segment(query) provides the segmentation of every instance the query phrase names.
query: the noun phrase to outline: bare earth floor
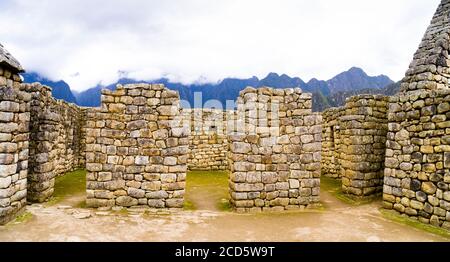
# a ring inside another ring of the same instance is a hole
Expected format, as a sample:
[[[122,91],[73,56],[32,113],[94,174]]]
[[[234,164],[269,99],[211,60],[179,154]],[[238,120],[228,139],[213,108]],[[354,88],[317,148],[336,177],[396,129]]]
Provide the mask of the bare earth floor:
[[[79,202],[83,200],[83,194],[77,194],[69,196],[57,204],[51,205],[34,204],[28,207],[25,217],[0,228],[0,241],[219,241],[223,242],[236,241],[256,241],[260,242],[281,241],[295,242],[315,241],[450,241],[446,237],[426,232],[416,228],[394,222],[383,217],[379,210],[380,202],[357,206],[347,204],[335,198],[331,193],[322,191],[323,209],[280,213],[246,214],[237,214],[217,208],[220,195],[210,187],[196,187],[195,194],[187,190],[187,197],[197,209],[193,211],[178,211],[171,213],[154,214],[146,212],[132,210],[126,211],[101,211],[72,207],[79,206]]]

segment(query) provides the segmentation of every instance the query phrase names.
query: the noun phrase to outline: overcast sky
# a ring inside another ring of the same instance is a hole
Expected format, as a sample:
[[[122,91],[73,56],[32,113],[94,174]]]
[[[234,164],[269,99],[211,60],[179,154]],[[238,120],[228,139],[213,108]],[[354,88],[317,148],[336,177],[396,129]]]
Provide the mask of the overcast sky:
[[[370,75],[386,74],[394,80],[401,80],[440,1],[434,0],[204,0],[0,0],[0,42],[20,61],[27,71],[35,71],[54,80],[63,79],[69,83],[73,89],[80,91],[101,83],[109,85],[128,72],[128,77],[144,80],[150,80],[164,76],[174,81],[186,83],[199,82],[215,82],[227,77],[247,78],[253,76],[263,77],[270,72],[286,73],[292,76],[298,76],[307,81],[311,78],[328,79],[353,66],[361,67]]]

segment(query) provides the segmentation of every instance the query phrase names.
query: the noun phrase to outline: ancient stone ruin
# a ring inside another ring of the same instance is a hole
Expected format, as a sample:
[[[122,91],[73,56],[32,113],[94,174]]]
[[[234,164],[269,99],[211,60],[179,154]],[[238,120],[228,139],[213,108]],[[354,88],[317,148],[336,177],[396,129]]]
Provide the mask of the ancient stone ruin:
[[[425,223],[444,228],[450,229],[450,168],[450,122],[448,118],[450,110],[449,68],[450,14],[450,0],[442,0],[405,77],[402,81],[400,93],[392,97],[380,97],[360,96],[349,98],[344,108],[330,109],[324,112],[322,174],[326,176],[342,178],[344,192],[360,197],[379,193],[382,188],[383,194],[383,208],[391,209]]]
[[[237,99],[237,110],[202,109],[181,109],[178,93],[158,84],[133,84],[117,87],[116,91],[104,90],[100,108],[83,108],[52,98],[51,89],[38,83],[24,85],[19,74],[24,71],[19,62],[0,45],[0,224],[5,224],[23,211],[28,202],[46,202],[53,195],[55,178],[77,168],[87,168],[86,203],[91,208],[138,207],[157,209],[179,209],[184,207],[187,170],[229,170],[230,203],[237,212],[280,211],[310,207],[320,203],[320,175],[342,180],[342,191],[355,198],[382,198],[384,207],[433,225],[450,229],[450,94],[449,82],[450,0],[443,0],[438,9],[402,82],[400,93],[391,97],[376,95],[359,95],[347,99],[345,106],[326,110],[321,114],[312,112],[311,94],[303,93],[301,89],[246,88]]]
[[[320,187],[321,129],[321,116],[312,112],[311,94],[305,94],[299,89],[290,89],[280,90],[268,88],[248,88],[241,92],[238,101],[238,107],[236,129],[230,136],[230,148],[231,176],[230,181],[231,203],[240,211],[257,211],[271,209],[279,210],[305,207],[320,201]]]
[[[340,156],[339,154],[341,145],[340,138],[340,125],[339,121],[340,117],[344,111],[344,108],[330,108],[322,113],[323,120],[322,131],[322,150],[321,173],[324,176],[334,178],[342,178],[339,160]]]
[[[19,63],[0,45],[0,224],[4,224],[14,218],[15,215],[23,211],[27,202],[27,183],[28,165],[29,139],[30,105],[31,95],[21,90],[21,79],[19,75],[23,70]]]
[[[390,99],[388,116],[389,128],[387,139],[385,182],[383,199],[385,208],[394,209],[399,212],[418,219],[422,222],[450,229],[450,113],[449,65],[450,23],[450,0],[443,0],[438,8],[409,69],[402,82],[400,94]]]
[[[116,91],[103,90],[101,109],[89,109],[87,113],[86,136],[86,167],[88,172],[87,181],[87,203],[88,207],[122,206],[127,207],[141,205],[157,208],[181,208],[183,204],[189,147],[189,129],[182,126],[183,122],[179,107],[179,97],[177,92],[169,90],[160,85],[152,85],[137,84],[118,87]]]
[[[323,114],[325,121],[323,131],[323,139],[322,146],[324,153],[322,173],[327,176],[335,178],[342,178],[342,188],[344,192],[356,197],[366,197],[381,194],[383,187],[387,126],[387,111],[388,97],[377,95],[359,95],[347,99],[346,105],[342,108],[334,108],[326,110]]]
[[[22,84],[22,90],[31,95],[30,108],[30,113],[31,121],[29,126],[30,130],[28,166],[28,189],[27,200],[34,202],[44,202],[52,196],[54,188],[55,177],[60,176],[79,167],[85,167],[84,145],[82,143],[82,130],[85,118],[83,109],[60,100],[55,100],[51,94],[51,89],[38,83],[32,84]]]
[[[442,90],[423,90],[416,93],[403,93],[396,97],[391,97],[389,113],[389,129],[386,154],[385,182],[383,199],[385,208],[394,209],[401,213],[416,217],[421,221],[435,225],[450,228],[450,193],[449,189],[450,177],[449,169],[450,165],[450,140],[449,131],[450,123],[447,118],[450,107],[450,90],[444,89]]]

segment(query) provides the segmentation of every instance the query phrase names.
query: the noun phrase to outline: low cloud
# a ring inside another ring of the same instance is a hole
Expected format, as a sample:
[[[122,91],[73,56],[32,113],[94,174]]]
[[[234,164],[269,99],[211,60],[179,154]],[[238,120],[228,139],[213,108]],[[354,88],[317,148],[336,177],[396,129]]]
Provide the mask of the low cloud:
[[[174,81],[189,83],[198,81],[207,82],[216,82],[226,77],[250,77],[254,75],[261,77],[272,71],[301,77],[305,80],[314,77],[326,79],[353,66],[363,67],[370,75],[386,74],[400,81],[440,0],[381,0],[377,1],[361,0],[283,0],[279,1],[269,0],[95,0],[2,0],[0,4],[0,40],[21,62],[28,71],[36,71],[54,80],[65,79],[75,90],[80,91],[99,84],[109,84],[116,81],[125,71],[128,77],[145,80],[167,77]]]

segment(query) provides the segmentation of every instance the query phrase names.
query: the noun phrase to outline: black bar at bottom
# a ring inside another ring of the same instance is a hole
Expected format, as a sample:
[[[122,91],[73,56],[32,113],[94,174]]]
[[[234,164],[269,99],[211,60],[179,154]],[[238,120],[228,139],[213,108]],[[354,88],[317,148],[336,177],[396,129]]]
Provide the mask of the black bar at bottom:
[[[99,259],[103,261],[133,261],[133,259],[140,259],[140,261],[153,261],[158,258],[181,259],[192,259],[200,261],[207,261],[224,258],[243,259],[254,258],[260,260],[271,260],[281,258],[299,259],[303,261],[311,259],[328,258],[342,259],[351,261],[356,260],[375,259],[381,261],[394,258],[405,259],[409,258],[417,260],[423,258],[428,260],[433,257],[447,259],[450,248],[450,243],[0,243],[0,255],[1,261],[12,261],[5,258],[21,261],[25,259],[45,259],[45,261],[64,261],[64,259]]]

